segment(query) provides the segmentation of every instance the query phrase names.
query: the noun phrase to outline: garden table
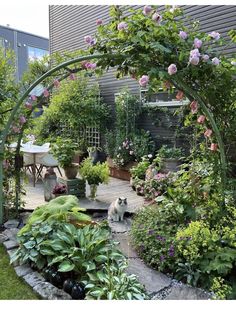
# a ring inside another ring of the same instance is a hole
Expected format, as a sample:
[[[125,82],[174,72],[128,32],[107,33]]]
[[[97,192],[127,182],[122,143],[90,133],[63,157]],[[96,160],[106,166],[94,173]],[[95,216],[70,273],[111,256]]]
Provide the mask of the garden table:
[[[33,144],[31,145],[23,145],[20,150],[25,154],[30,155],[31,155],[33,160],[32,161],[32,167],[33,181],[33,185],[35,188],[36,178],[36,172],[37,168],[36,155],[45,153],[45,154],[49,152],[49,147],[35,145]]]

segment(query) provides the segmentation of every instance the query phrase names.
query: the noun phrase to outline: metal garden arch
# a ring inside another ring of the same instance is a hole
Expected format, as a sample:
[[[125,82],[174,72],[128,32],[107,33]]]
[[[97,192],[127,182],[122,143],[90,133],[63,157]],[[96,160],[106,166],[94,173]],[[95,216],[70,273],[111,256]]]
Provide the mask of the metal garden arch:
[[[5,128],[2,133],[0,143],[0,226],[4,225],[3,224],[4,205],[3,188],[4,173],[3,168],[4,153],[6,140],[15,115],[20,108],[24,101],[29,95],[32,90],[39,84],[47,78],[51,76],[55,73],[62,69],[66,69],[67,73],[66,73],[58,80],[60,81],[68,77],[71,73],[75,73],[83,69],[69,69],[68,66],[84,61],[92,59],[107,58],[115,58],[119,56],[122,60],[122,55],[102,54],[94,54],[92,55],[82,56],[62,63],[48,71],[35,81],[24,93],[16,104],[11,113],[8,120]],[[193,99],[197,100],[202,109],[209,120],[215,133],[219,147],[220,152],[221,168],[221,177],[223,188],[225,187],[226,181],[226,158],[224,148],[224,146],[220,132],[214,120],[214,116],[208,108],[203,99],[197,92],[192,89],[187,85],[176,75],[175,77],[171,77],[170,80],[176,87],[182,89],[187,97],[191,100]],[[17,208],[19,193],[19,174],[18,176],[18,180],[16,180],[16,206]],[[20,142],[25,125],[22,130],[18,139],[18,142],[16,150],[19,154]],[[52,83],[47,89],[53,89],[53,84]]]

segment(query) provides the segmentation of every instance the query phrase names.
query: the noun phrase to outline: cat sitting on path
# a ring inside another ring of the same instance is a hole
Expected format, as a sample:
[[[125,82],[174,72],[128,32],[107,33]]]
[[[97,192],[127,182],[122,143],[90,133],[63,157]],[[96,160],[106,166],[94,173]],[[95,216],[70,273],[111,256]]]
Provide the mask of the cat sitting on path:
[[[122,221],[123,221],[124,215],[128,208],[127,199],[128,198],[120,197],[113,201],[109,207],[108,212],[108,220],[117,221],[115,222]]]

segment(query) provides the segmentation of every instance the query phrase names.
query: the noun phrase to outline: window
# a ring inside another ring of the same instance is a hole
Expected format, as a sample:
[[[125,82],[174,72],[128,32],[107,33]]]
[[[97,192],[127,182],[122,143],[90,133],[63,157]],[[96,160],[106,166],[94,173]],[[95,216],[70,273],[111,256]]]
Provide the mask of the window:
[[[42,49],[34,47],[32,47],[28,46],[28,57],[29,61],[40,60],[44,57],[44,56],[49,54],[47,50]]]
[[[167,107],[180,106],[188,104],[190,102],[187,100],[178,100],[175,98],[176,94],[176,92],[175,92],[171,94],[167,92],[160,88],[158,93],[148,94],[148,90],[140,89],[140,98],[142,105],[149,106],[154,106]]]
[[[5,43],[4,38],[0,37],[0,48],[5,48]]]

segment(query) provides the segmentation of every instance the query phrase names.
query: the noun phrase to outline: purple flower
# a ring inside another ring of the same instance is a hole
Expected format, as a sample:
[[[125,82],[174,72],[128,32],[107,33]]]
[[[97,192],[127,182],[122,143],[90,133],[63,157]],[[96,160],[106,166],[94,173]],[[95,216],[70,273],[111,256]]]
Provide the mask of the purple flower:
[[[220,64],[220,60],[216,57],[215,56],[212,60],[212,64],[215,65],[219,65]]]
[[[146,87],[146,85],[147,85],[149,81],[149,77],[147,75],[143,75],[139,80],[139,83],[141,87]]]
[[[120,22],[117,27],[118,30],[120,31],[124,30],[128,28],[128,26],[126,22]]]
[[[103,23],[102,19],[97,19],[96,22],[97,27],[98,26],[103,24]]]
[[[149,236],[150,235],[153,235],[154,233],[154,229],[153,231],[152,229],[148,231]]]
[[[206,54],[202,56],[202,60],[205,62],[207,62],[209,59],[209,55]]]
[[[26,118],[24,116],[20,116],[19,118],[19,122],[22,126],[25,122],[26,124]]]
[[[180,31],[179,33],[179,37],[184,40],[188,37],[188,34],[184,31]]]
[[[148,14],[152,11],[152,7],[147,5],[145,5],[143,10],[143,14],[146,15],[150,15]]]
[[[210,33],[209,36],[214,39],[217,40],[221,39],[220,38],[220,33],[214,31]]]
[[[194,46],[196,49],[201,48],[202,44],[202,41],[200,39],[196,38],[194,40]]]
[[[165,237],[160,236],[162,235],[157,235],[156,239],[162,242],[165,242],[166,238],[165,240]]]
[[[168,74],[171,75],[176,74],[177,70],[177,68],[175,64],[171,64],[168,68]]]
[[[162,263],[165,259],[165,256],[163,255],[160,256],[160,260]]]
[[[168,251],[169,256],[173,257],[174,255],[174,251],[175,253],[174,249],[174,245],[171,245]]]
[[[162,16],[160,15],[159,15],[157,12],[152,15],[152,20],[158,23],[159,25],[162,20]]]
[[[193,65],[198,65],[199,61],[200,61],[199,57],[195,56],[189,58],[189,62]]]

